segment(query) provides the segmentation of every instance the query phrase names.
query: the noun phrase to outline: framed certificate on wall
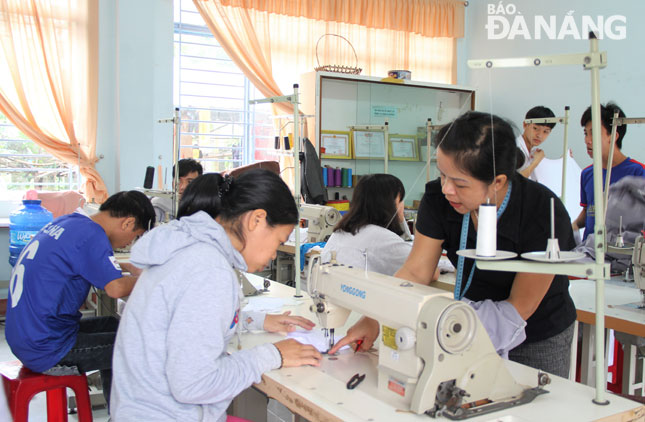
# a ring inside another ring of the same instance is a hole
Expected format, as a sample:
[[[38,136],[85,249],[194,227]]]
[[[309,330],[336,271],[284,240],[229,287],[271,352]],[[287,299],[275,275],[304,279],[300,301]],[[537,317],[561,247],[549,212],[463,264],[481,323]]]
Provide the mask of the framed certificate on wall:
[[[353,130],[354,150],[354,157],[358,159],[371,159],[376,158],[385,159],[385,131],[381,130]]]
[[[325,130],[321,130],[321,148],[325,148],[321,154],[321,158],[350,159],[352,158],[352,151],[351,147],[352,143],[351,132]]]
[[[417,141],[416,135],[391,134],[389,137],[389,160],[418,161],[419,159]]]

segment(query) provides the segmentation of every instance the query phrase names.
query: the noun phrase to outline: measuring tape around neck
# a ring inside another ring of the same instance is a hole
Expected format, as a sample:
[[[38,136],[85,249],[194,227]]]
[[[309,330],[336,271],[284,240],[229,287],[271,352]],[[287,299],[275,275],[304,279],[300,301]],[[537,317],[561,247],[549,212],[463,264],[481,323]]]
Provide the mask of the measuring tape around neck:
[[[457,300],[461,300],[469,288],[471,284],[475,268],[475,264],[473,263],[465,288],[461,292],[461,288],[463,277],[463,275],[465,256],[459,256],[457,270],[455,287],[454,292],[454,298]],[[466,245],[470,219],[470,213],[463,214],[459,249],[462,250],[466,249]],[[497,221],[501,217],[507,206],[510,198],[512,187],[512,182],[509,181],[508,189],[501,205],[497,212]]]

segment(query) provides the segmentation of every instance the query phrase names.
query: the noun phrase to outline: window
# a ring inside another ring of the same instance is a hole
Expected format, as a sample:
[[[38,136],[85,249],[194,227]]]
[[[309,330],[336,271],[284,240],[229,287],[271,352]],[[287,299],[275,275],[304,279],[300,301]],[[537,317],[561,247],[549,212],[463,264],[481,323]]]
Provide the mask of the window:
[[[273,148],[273,124],[270,106],[266,104],[254,106],[248,104],[249,100],[263,97],[248,80],[218,44],[191,0],[174,0],[174,104],[180,108],[182,122],[180,134],[181,158],[194,158],[200,161],[206,172],[217,172],[251,163],[258,160],[275,159]]]
[[[81,182],[78,167],[65,164],[45,151],[29,139],[10,122],[4,115],[0,114],[0,190],[5,198],[15,196],[19,198],[25,190],[31,189],[52,191],[65,190],[78,190]],[[15,191],[15,195],[10,194]]]

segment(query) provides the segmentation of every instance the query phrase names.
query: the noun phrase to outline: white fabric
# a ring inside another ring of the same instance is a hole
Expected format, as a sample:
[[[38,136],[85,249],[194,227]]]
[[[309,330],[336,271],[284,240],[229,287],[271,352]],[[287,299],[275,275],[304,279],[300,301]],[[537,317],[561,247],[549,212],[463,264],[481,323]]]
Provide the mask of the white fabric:
[[[151,201],[155,212],[157,224],[166,222],[175,218],[172,214],[172,197],[153,197]]]
[[[314,346],[319,352],[323,353],[327,353],[330,348],[329,343],[329,338],[324,334],[322,330],[309,330],[298,329],[294,331],[287,334],[287,337],[294,339],[302,344],[306,344]],[[341,351],[350,348],[347,344],[338,350]]]
[[[532,155],[533,149],[529,151],[524,140],[523,136],[520,134],[516,139],[516,143],[518,147],[521,151],[524,156],[524,163],[518,170],[519,173],[529,167],[533,160]],[[537,176],[534,169],[530,174],[528,178],[535,181],[538,181]]]
[[[412,242],[406,242],[400,237],[391,231],[382,227],[374,225],[366,225],[354,235],[343,231],[335,231],[330,237],[321,254],[322,263],[331,261],[331,251],[337,252],[335,261],[341,264],[363,269],[367,263],[367,270],[387,275],[392,275],[399,270],[407,258],[412,248]]]
[[[566,185],[564,204],[571,219],[575,219],[580,213],[582,209],[580,205],[580,180],[582,170],[575,160],[567,154]],[[553,159],[544,158],[534,171],[540,183],[546,186],[558,196],[561,196],[562,190],[562,180],[563,158]]]

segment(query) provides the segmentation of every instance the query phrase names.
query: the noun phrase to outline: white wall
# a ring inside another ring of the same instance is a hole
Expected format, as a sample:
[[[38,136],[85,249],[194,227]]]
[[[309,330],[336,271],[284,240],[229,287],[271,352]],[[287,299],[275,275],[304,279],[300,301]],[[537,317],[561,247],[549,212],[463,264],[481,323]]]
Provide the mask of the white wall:
[[[499,6],[499,2],[476,0],[470,2],[466,10],[466,38],[458,42],[458,83],[474,87],[477,91],[477,109],[498,114],[511,120],[520,127],[526,111],[537,104],[550,107],[558,116],[563,115],[565,105],[570,105],[569,145],[573,148],[575,160],[584,168],[592,162],[586,154],[580,124],[580,116],[590,104],[590,72],[583,70],[581,66],[561,66],[553,67],[497,69],[493,71],[468,69],[466,59],[521,57],[585,52],[589,50],[589,40],[577,40],[570,36],[559,39],[525,39],[521,37],[494,40],[489,38],[486,26],[488,19],[488,4]],[[580,32],[583,15],[589,15],[596,22],[600,15],[605,21],[614,15],[626,16],[625,40],[609,39],[609,33],[599,42],[600,50],[607,52],[608,66],[600,72],[600,98],[603,103],[613,100],[623,109],[628,117],[645,117],[645,86],[642,75],[645,62],[645,26],[640,22],[645,13],[645,2],[638,0],[625,0],[617,2],[594,0],[543,1],[518,0],[501,3],[507,7],[512,3],[527,23],[527,27],[533,36],[534,20],[536,15],[544,16],[548,20],[551,15],[555,16],[557,32],[562,26],[569,11]],[[629,125],[623,144],[623,153],[645,163],[645,125]],[[544,147],[548,157],[553,158],[561,155],[563,131],[562,125],[557,125]],[[617,38],[620,22],[615,22],[611,29]],[[512,24],[514,16],[507,16],[508,21]],[[499,29],[492,34],[500,34]]]

